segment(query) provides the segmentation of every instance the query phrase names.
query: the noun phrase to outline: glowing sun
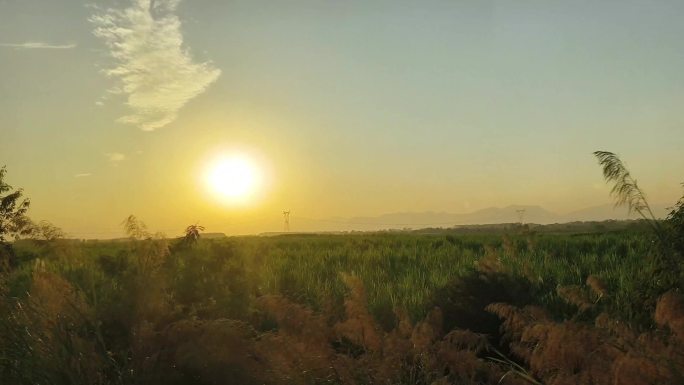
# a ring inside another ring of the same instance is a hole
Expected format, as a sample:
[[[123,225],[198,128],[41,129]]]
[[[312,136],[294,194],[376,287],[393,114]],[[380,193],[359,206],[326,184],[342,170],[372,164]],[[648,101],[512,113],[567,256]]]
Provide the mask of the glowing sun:
[[[261,184],[261,174],[259,169],[256,165],[250,158],[240,155],[233,155],[220,157],[210,163],[206,170],[205,179],[206,185],[210,192],[218,198],[226,203],[245,203],[253,199],[258,192]]]

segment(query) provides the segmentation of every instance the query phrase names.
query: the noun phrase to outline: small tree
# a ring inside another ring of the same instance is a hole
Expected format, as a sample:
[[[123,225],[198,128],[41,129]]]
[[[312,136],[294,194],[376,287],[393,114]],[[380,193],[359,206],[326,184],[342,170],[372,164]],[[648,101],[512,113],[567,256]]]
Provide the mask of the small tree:
[[[198,241],[200,237],[200,233],[206,229],[202,226],[197,224],[195,224],[188,226],[185,230],[185,235],[183,239],[184,243],[190,245],[194,244]]]
[[[665,222],[668,246],[677,253],[678,257],[681,258],[684,256],[684,195],[675,205],[671,210]]]
[[[129,215],[122,223],[125,231],[131,240],[132,252],[137,256],[137,266],[143,276],[148,276],[159,268],[169,254],[169,250],[168,243],[163,233],[157,233],[153,234],[149,232],[145,223],[140,220],[133,215]]]
[[[23,194],[23,189],[18,189],[14,190],[9,184],[5,183],[4,178],[6,174],[6,167],[3,166],[0,170],[0,243],[6,243],[6,237],[10,235],[17,236],[30,230],[30,222],[25,215],[30,205],[30,199],[21,199]]]
[[[0,170],[0,272],[10,269],[14,264],[14,254],[12,248],[6,241],[6,236],[12,235],[16,237],[19,235],[29,231],[31,222],[25,215],[29,207],[30,203],[29,199],[22,199],[23,189],[14,190],[9,184],[5,183],[4,178],[6,174],[6,168],[3,166]]]
[[[65,234],[63,230],[51,223],[47,221],[39,221],[41,222],[32,225],[30,230],[31,232],[30,236],[34,239],[47,241],[50,242],[65,238]]]
[[[121,224],[123,225],[125,233],[133,240],[151,239],[152,236],[147,229],[145,223],[139,220],[133,215],[129,215],[128,217],[123,220]]]

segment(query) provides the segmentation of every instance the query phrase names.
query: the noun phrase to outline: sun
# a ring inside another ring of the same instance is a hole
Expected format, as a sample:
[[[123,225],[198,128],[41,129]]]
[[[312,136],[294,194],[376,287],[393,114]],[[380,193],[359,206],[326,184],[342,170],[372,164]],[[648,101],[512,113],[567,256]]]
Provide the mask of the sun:
[[[235,154],[233,155],[225,155],[217,158],[208,165],[205,175],[205,182],[209,191],[217,198],[225,203],[236,204],[242,204],[247,203],[254,199],[258,192],[261,185],[261,174],[260,170],[250,158],[244,155]]]

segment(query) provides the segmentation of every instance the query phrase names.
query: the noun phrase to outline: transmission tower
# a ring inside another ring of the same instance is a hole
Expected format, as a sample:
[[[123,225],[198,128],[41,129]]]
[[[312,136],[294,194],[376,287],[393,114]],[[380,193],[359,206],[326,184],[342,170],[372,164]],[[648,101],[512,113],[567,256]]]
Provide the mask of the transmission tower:
[[[517,209],[516,212],[518,216],[518,221],[520,224],[521,226],[523,223],[524,216],[525,212],[525,209]]]
[[[290,230],[289,220],[290,214],[290,210],[286,210],[288,211],[283,211],[284,221],[284,230],[285,232],[289,232]]]

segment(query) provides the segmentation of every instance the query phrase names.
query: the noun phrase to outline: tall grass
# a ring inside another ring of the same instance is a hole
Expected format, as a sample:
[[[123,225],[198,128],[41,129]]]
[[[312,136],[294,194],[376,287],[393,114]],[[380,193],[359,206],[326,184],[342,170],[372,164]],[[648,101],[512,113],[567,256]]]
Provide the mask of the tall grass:
[[[504,235],[477,235],[389,233],[332,235],[297,235],[168,241],[149,234],[142,225],[131,226],[133,237],[127,242],[30,241],[14,244],[19,267],[2,276],[2,309],[13,317],[0,321],[0,374],[14,383],[74,383],[76,377],[92,383],[154,383],[211,384],[226,375],[239,383],[424,383],[458,381],[465,383],[493,383],[513,368],[487,359],[495,345],[508,355],[506,335],[498,333],[500,319],[484,309],[490,303],[503,302],[521,309],[534,305],[544,309],[549,322],[589,322],[603,313],[635,330],[649,331],[657,326],[651,319],[657,303],[643,293],[656,284],[649,280],[653,236],[640,230],[595,234],[543,234],[512,228]],[[525,378],[513,374],[505,376],[506,383],[525,383]],[[244,352],[229,349],[225,344],[244,345]],[[661,325],[679,325],[665,320]],[[470,362],[467,368],[456,362]],[[392,356],[390,350],[404,353]],[[46,290],[51,285],[62,289]]]

